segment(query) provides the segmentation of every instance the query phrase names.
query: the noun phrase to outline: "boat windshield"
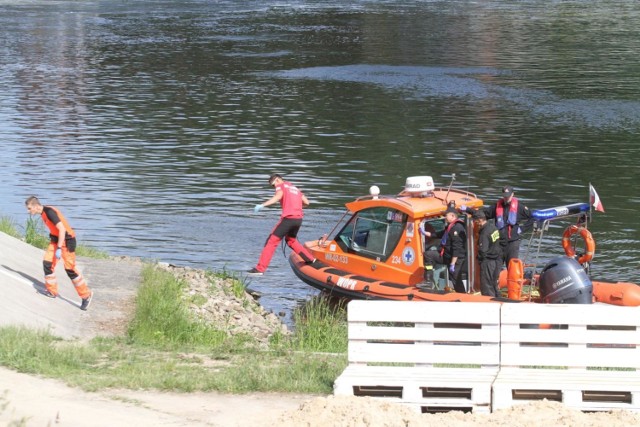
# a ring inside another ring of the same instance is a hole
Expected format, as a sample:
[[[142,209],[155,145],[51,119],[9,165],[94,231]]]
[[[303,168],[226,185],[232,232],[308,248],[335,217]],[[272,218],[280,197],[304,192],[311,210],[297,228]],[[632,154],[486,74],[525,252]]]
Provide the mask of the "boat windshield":
[[[354,215],[351,219],[338,234],[335,239],[340,247],[346,252],[357,253],[362,256],[384,261],[389,257],[397,245],[401,237],[407,221],[407,215],[397,210],[384,207],[376,207],[363,210]]]

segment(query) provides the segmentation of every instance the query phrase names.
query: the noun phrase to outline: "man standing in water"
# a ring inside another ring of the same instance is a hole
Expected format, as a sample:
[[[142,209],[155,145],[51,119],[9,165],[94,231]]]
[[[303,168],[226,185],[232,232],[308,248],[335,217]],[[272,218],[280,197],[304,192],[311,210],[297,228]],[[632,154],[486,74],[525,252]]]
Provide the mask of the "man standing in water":
[[[31,196],[24,202],[30,215],[39,214],[50,232],[50,242],[45,252],[43,263],[45,278],[45,290],[44,295],[55,299],[58,295],[58,288],[55,270],[58,260],[62,259],[64,263],[64,269],[74,285],[76,291],[82,300],[80,310],[87,310],[91,302],[92,292],[88,287],[83,277],[76,267],[76,258],[75,254],[76,244],[75,232],[62,214],[57,208],[50,206],[43,206],[35,196]]]
[[[275,188],[275,195],[265,202],[254,207],[254,212],[258,213],[263,208],[274,204],[280,202],[282,210],[281,217],[269,236],[263,249],[257,265],[246,273],[253,276],[259,276],[264,274],[279,243],[284,237],[288,246],[307,263],[311,263],[315,261],[314,255],[297,240],[297,234],[302,224],[303,214],[303,206],[308,206],[309,202],[305,195],[296,187],[289,182],[283,180],[282,176],[278,174],[272,174],[269,179],[269,184]]]

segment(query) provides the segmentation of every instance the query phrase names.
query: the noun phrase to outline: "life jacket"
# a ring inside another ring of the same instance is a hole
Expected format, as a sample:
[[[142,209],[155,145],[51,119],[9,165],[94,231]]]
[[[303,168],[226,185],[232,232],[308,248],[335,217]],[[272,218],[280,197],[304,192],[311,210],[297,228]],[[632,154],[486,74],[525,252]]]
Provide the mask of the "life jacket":
[[[513,197],[510,203],[507,220],[507,224],[508,237],[511,238],[511,231],[513,227],[517,224],[518,202],[517,198]],[[505,227],[504,216],[504,200],[500,199],[497,203],[496,208],[496,226],[500,231]]]
[[[75,232],[69,224],[66,219],[58,209],[54,207],[50,206],[44,206],[41,216],[43,222],[49,230],[51,235],[56,237],[59,235],[59,231],[56,226],[57,222],[55,223],[48,217],[47,212],[49,210],[53,210],[57,216],[60,222],[62,222],[66,230],[66,238],[71,238],[75,237]]]
[[[440,245],[441,247],[440,252],[440,256],[443,256],[445,251],[446,246],[448,241],[448,236],[450,231],[455,224],[458,223],[462,224],[464,227],[464,222],[459,219],[455,221],[448,225],[441,239]]]

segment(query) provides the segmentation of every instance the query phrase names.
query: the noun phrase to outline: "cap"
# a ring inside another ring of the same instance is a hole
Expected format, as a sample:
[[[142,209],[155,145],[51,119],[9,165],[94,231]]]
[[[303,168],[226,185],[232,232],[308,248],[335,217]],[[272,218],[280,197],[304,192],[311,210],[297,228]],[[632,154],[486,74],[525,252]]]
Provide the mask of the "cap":
[[[458,212],[454,207],[450,206],[446,209],[445,214],[445,215],[449,213],[455,213],[457,216]]]
[[[486,219],[486,216],[483,210],[479,209],[474,212],[472,217],[473,217],[474,220],[481,219]]]
[[[512,186],[508,185],[502,188],[502,193],[504,198],[505,197],[510,196],[513,192],[514,190]]]

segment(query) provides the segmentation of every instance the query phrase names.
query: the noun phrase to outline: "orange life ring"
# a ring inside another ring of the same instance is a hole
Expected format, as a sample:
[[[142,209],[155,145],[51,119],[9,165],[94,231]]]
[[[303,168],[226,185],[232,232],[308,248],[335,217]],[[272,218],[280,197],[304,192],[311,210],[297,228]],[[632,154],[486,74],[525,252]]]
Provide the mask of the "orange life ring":
[[[595,253],[595,242],[591,234],[587,228],[575,225],[570,225],[564,232],[562,239],[562,245],[566,255],[570,257],[575,257],[576,253],[574,248],[571,242],[571,238],[575,233],[579,233],[585,244],[586,252],[578,258],[578,263],[583,264],[592,260]]]

